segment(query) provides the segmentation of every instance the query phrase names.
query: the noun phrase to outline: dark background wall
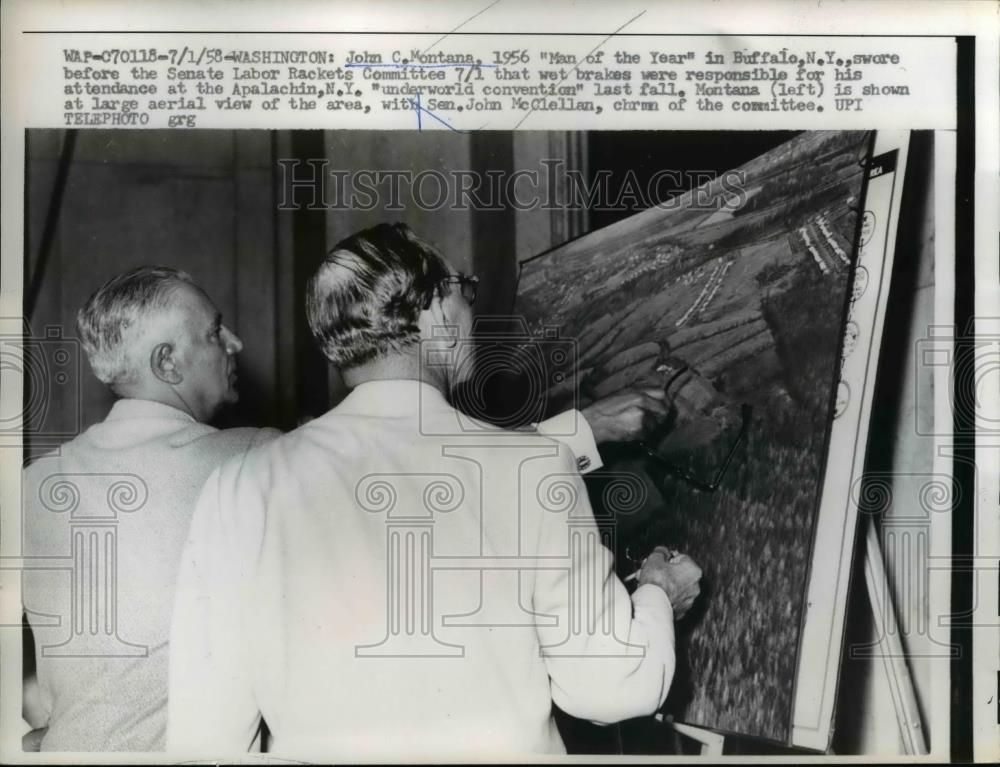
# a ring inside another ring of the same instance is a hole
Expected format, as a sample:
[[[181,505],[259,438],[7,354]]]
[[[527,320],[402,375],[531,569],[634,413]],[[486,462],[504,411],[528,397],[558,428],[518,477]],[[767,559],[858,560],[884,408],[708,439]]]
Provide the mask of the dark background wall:
[[[65,186],[55,218],[49,214],[66,133],[62,131],[30,131],[27,136],[26,295],[37,285],[37,299],[33,307],[25,306],[33,335],[39,336],[47,328],[58,327],[65,337],[76,338],[75,313],[93,291],[113,275],[142,264],[163,264],[186,270],[205,288],[231,325],[247,343],[241,358],[243,393],[240,414],[261,413],[274,420],[285,382],[278,354],[284,332],[279,316],[286,310],[278,260],[284,251],[278,242],[272,189],[272,137],[263,132],[89,131],[79,132],[65,174]],[[79,411],[83,425],[102,419],[113,398],[83,361],[76,387],[52,388],[49,418],[68,422]],[[42,243],[48,245],[42,268]]]

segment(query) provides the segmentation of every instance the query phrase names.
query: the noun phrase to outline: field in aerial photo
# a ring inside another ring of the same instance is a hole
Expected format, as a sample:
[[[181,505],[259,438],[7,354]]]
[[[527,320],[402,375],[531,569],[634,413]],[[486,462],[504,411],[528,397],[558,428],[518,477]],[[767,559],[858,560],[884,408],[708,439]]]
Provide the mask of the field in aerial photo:
[[[742,194],[718,181],[686,194],[676,207],[649,209],[522,263],[515,309],[534,334],[553,326],[577,343],[577,352],[548,393],[553,410],[574,400],[583,405],[633,385],[664,386],[675,408],[670,420],[642,445],[609,450],[604,472],[639,472],[649,492],[642,524],[622,524],[618,530],[619,561],[626,545],[636,552],[662,543],[689,553],[704,569],[701,600],[678,628],[678,670],[667,705],[678,721],[784,743],[790,736],[798,644],[836,384],[863,189],[863,170],[872,134],[861,131],[807,132],[742,166]],[[701,487],[717,476],[739,434],[743,435],[716,490]],[[615,512],[591,489],[595,514]]]

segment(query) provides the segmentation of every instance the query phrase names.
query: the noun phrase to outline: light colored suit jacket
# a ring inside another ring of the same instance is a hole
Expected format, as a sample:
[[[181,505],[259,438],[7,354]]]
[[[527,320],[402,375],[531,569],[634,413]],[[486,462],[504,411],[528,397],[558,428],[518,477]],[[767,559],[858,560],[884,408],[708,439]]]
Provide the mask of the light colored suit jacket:
[[[612,570],[609,530],[597,527],[573,455],[566,447],[537,434],[505,432],[460,418],[435,389],[414,381],[382,381],[359,385],[336,409],[288,434],[228,462],[209,478],[197,506],[179,577],[171,646],[168,746],[177,758],[221,758],[249,747],[262,714],[273,735],[275,756],[317,760],[481,758],[565,750],[551,717],[552,701],[577,717],[608,723],[653,712],[665,700],[675,666],[671,604],[661,589],[645,584],[630,597]]]
[[[162,751],[166,724],[167,673],[169,626],[177,571],[195,502],[206,477],[221,463],[280,433],[273,430],[243,429],[220,430],[197,422],[184,412],[156,402],[126,398],[115,403],[107,418],[49,455],[40,458],[24,471],[23,500],[26,569],[23,579],[23,602],[35,637],[38,683],[50,716],[42,750]]]

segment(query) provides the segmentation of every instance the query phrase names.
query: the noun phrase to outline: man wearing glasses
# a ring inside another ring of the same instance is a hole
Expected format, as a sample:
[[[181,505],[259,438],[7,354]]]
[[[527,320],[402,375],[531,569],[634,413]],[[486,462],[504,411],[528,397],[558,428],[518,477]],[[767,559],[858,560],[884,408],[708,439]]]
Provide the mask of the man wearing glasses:
[[[531,424],[532,428],[567,445],[576,457],[577,466],[581,473],[591,472],[604,466],[597,445],[634,440],[648,432],[667,416],[669,407],[665,401],[665,389],[661,387],[639,387],[635,386],[596,400],[577,412],[571,409]],[[487,374],[475,382],[461,376],[451,391],[452,404],[469,414],[489,420],[492,410],[504,411],[505,388],[514,388],[512,398],[518,401],[516,370],[531,367],[530,362],[518,361],[518,349],[511,345]],[[472,307],[478,295],[479,277],[455,272],[444,279],[441,283],[456,286],[467,303]],[[545,403],[530,403],[528,409],[536,408]],[[481,365],[477,363],[477,373],[483,373]],[[539,388],[544,388],[545,382],[541,380]]]
[[[381,225],[347,238],[333,249],[307,286],[307,313],[313,337],[353,391],[336,408],[298,429],[223,465],[209,478],[198,503],[181,565],[171,638],[168,749],[189,758],[221,758],[249,749],[262,717],[269,727],[276,756],[314,760],[477,758],[565,751],[552,716],[552,704],[577,717],[608,723],[655,712],[667,696],[674,670],[673,622],[697,597],[700,571],[691,561],[659,549],[646,560],[631,598],[612,570],[612,558],[600,538],[573,454],[563,445],[538,434],[505,431],[467,418],[450,406],[446,395],[474,371],[470,334],[475,282],[455,272],[441,255],[402,225]]]
[[[236,356],[243,344],[220,322],[216,309],[188,275],[169,268],[141,267],[108,280],[81,309],[81,336],[96,374],[122,397],[106,421],[62,448],[62,456],[39,460],[26,472],[28,543],[44,555],[60,550],[69,533],[66,517],[39,508],[37,487],[49,475],[85,470],[90,473],[133,473],[152,481],[163,477],[168,489],[157,489],[143,512],[133,515],[122,534],[117,572],[122,634],[153,647],[146,658],[52,658],[38,656],[39,683],[29,678],[30,689],[41,692],[35,730],[25,738],[25,750],[163,750],[166,712],[166,654],[177,562],[187,533],[187,524],[204,478],[234,452],[242,451],[251,440],[266,441],[279,433],[271,429],[215,430],[207,424],[222,406],[236,399]],[[579,419],[577,435],[564,438],[576,455],[581,472],[601,466],[595,442],[616,440],[635,432],[657,401],[637,390],[596,403]],[[70,582],[57,572],[36,571],[25,576],[24,601],[31,617],[40,611],[69,619]],[[63,641],[63,628],[34,626],[38,647]],[[471,302],[475,300],[476,279],[453,274],[447,280]],[[139,529],[166,517],[172,521],[171,535]],[[87,492],[83,505],[104,503],[105,492]],[[197,356],[172,336],[196,339]],[[559,422],[551,420],[537,425],[542,433]],[[168,509],[158,516],[153,512],[161,499]],[[185,429],[198,435],[198,439],[179,439]],[[173,349],[174,354],[154,355],[153,350]],[[180,329],[194,328],[187,336]]]

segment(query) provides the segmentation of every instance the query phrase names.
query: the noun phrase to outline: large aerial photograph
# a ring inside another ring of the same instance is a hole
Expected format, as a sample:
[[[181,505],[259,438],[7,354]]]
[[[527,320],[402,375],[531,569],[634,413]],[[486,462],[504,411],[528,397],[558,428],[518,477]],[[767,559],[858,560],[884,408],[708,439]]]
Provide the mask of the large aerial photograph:
[[[829,427],[833,419],[849,287],[853,277],[869,132],[806,132],[670,204],[653,207],[522,263],[515,309],[535,335],[554,327],[578,349],[548,392],[553,411],[573,401],[581,406],[631,386],[663,387],[672,406],[669,418],[640,443],[609,452],[604,470],[588,481],[596,516],[615,517],[614,493],[600,492],[601,476],[632,474],[642,497],[617,519],[619,571],[633,565],[626,554],[665,541],[690,554],[704,569],[702,606],[678,627],[678,673],[667,704],[677,721],[784,742],[790,737],[797,655]]]

